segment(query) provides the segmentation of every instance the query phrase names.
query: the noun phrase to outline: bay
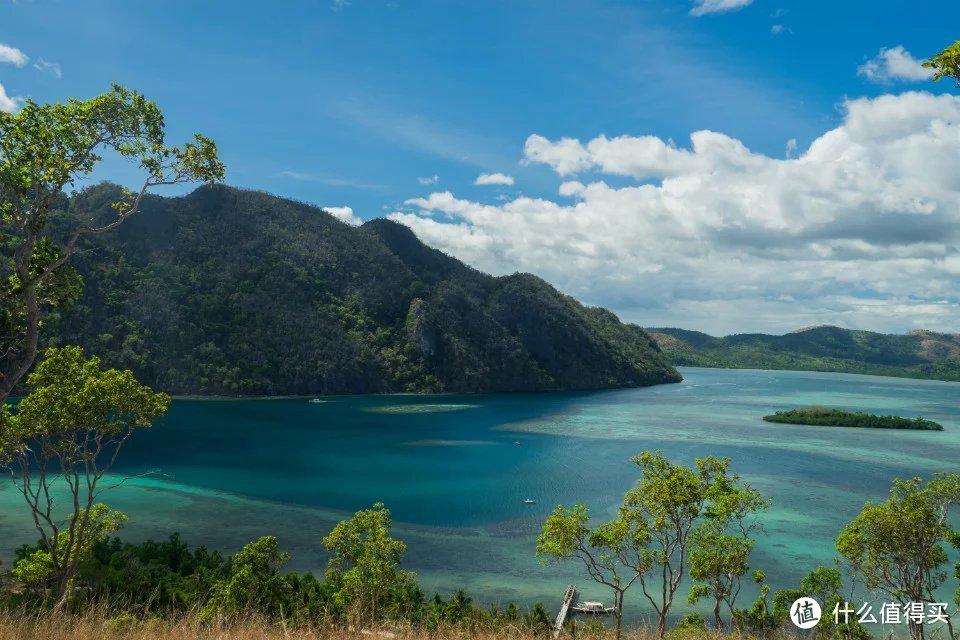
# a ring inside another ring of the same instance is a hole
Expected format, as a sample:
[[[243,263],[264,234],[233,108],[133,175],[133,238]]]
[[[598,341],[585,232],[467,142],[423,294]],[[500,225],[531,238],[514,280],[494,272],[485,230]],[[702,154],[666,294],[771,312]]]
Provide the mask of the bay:
[[[409,544],[406,563],[429,592],[466,588],[477,601],[530,604],[539,600],[554,609],[567,583],[576,582],[587,599],[610,599],[602,589],[592,586],[576,565],[542,566],[533,556],[539,525],[556,504],[587,503],[598,517],[610,516],[638,473],[628,458],[644,450],[661,449],[672,459],[686,465],[707,454],[730,456],[733,469],[775,501],[751,565],[764,569],[773,588],[794,586],[806,572],[833,559],[835,536],[868,500],[885,499],[893,478],[960,470],[960,384],[828,373],[683,368],[684,383],[647,388],[586,393],[413,395],[267,399],[176,399],[163,421],[129,441],[114,475],[129,478],[103,500],[131,517],[122,537],[132,540],[163,537],[177,530],[188,543],[232,552],[261,535],[276,535],[292,556],[291,569],[322,571],[325,562],[320,541],[336,522],[379,501],[393,510],[397,535]],[[763,423],[763,414],[813,404],[935,420],[946,427],[943,432],[848,429]],[[15,547],[36,538],[18,495],[8,482],[0,484],[0,554],[8,562]],[[638,592],[627,602],[631,618],[644,617]]]

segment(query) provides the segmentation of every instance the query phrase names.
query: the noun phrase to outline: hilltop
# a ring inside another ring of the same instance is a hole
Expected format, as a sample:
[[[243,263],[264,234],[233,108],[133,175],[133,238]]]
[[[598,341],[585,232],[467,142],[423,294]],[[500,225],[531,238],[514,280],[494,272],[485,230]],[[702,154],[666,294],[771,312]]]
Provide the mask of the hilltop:
[[[855,373],[903,377],[960,381],[960,335],[918,330],[905,334],[884,334],[867,331],[842,329],[834,326],[817,326],[801,329],[781,336],[762,334],[739,334],[722,337],[714,337],[701,332],[672,328],[656,328],[647,330],[666,355],[678,366],[806,370]]]
[[[73,260],[85,283],[82,297],[65,316],[53,320],[47,330],[58,342],[81,345],[113,367],[128,368],[153,387],[177,394],[266,395],[436,391],[484,392],[628,387],[680,381],[680,376],[641,327],[622,323],[611,311],[584,306],[530,273],[493,278],[421,243],[408,228],[387,220],[374,220],[356,228],[313,206],[258,192],[219,186],[203,187],[181,198],[147,197],[140,214],[112,233],[91,238]],[[107,217],[119,190],[113,185],[100,185],[58,202],[59,216],[68,218],[82,211]]]

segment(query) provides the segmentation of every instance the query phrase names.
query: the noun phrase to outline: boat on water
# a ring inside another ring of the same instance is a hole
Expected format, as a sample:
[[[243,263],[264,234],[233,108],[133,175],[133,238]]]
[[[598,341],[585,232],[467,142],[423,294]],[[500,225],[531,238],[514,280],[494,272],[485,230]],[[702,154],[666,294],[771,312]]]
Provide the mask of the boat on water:
[[[571,607],[571,610],[579,613],[594,614],[609,614],[614,611],[614,607],[604,607],[602,602],[596,602],[589,601],[585,602],[579,602]]]
[[[524,505],[525,504],[536,504],[536,500],[535,500],[531,498],[527,498],[523,500]]]
[[[310,400],[309,399],[309,403],[322,403],[327,402],[318,398],[314,398]]]

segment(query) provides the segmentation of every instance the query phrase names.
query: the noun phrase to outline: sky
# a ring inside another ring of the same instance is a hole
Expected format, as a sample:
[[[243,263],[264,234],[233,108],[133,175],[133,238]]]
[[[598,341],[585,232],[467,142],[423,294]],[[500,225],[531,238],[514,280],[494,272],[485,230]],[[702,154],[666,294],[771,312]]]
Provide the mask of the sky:
[[[215,138],[227,167],[227,183],[318,204],[349,224],[384,216],[409,226],[423,241],[494,275],[528,270],[587,304],[604,306],[643,326],[676,326],[721,335],[746,332],[782,333],[818,323],[896,333],[923,328],[960,333],[960,89],[947,81],[934,84],[919,63],[960,38],[960,4],[938,1],[702,0],[290,0],[278,3],[93,0],[0,0],[0,109],[14,113],[26,99],[47,102],[95,96],[117,82],[144,93],[164,110],[170,143],[187,139],[195,130]],[[136,168],[108,158],[87,181],[110,180],[133,186],[142,181]]]

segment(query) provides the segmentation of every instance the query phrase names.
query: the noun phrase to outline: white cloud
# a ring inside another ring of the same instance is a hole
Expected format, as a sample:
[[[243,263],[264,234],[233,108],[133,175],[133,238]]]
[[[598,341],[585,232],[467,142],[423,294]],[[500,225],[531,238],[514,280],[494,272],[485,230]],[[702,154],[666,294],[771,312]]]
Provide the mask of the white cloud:
[[[340,207],[322,207],[323,210],[329,213],[341,221],[354,226],[358,226],[363,222],[359,217],[355,215],[351,207],[345,206]]]
[[[435,175],[431,177],[418,177],[417,180],[419,184],[424,185],[434,185],[438,184],[439,180],[439,175]]]
[[[782,24],[775,24],[771,26],[771,33],[774,35],[789,34],[793,34],[793,30]]]
[[[486,174],[488,173],[481,174],[475,179],[474,184],[479,186],[494,185],[500,185],[511,186],[515,184],[514,177],[497,172],[499,173]]]
[[[797,140],[795,138],[791,138],[786,142],[785,149],[785,157],[790,158],[795,157],[797,152],[798,146]]]
[[[62,67],[57,63],[49,62],[41,58],[32,66],[36,69],[42,72],[49,72],[56,76],[58,79],[62,78]]]
[[[700,16],[737,10],[752,4],[753,0],[694,0],[694,5],[689,14],[696,16]]]
[[[929,79],[932,75],[932,71],[924,68],[921,60],[914,58],[901,44],[891,48],[882,48],[876,56],[859,67],[857,71],[858,75],[866,77],[869,81],[884,83],[895,81],[917,82]]]
[[[29,57],[20,50],[12,46],[0,43],[0,63],[9,63],[22,68],[29,61]]]
[[[19,97],[14,97],[8,96],[5,89],[1,83],[0,86],[0,111],[11,113],[15,112],[23,102],[23,98]]]
[[[689,148],[679,148],[653,136],[598,137],[586,142],[530,136],[526,144],[526,162],[547,164],[561,177],[588,171],[626,177],[634,183],[615,187],[598,178],[588,181],[564,180],[558,195],[571,200],[519,197],[492,205],[458,198],[446,191],[415,199],[389,217],[410,226],[424,241],[491,273],[534,272],[585,301],[611,307],[628,319],[649,325],[687,326],[716,332],[789,330],[800,326],[825,323],[897,331],[919,326],[944,330],[960,330],[960,174],[954,170],[960,153],[960,97],[911,92],[846,101],[843,123],[817,138],[803,152],[788,142],[786,160],[754,152],[737,139],[711,130],[693,132]]]

